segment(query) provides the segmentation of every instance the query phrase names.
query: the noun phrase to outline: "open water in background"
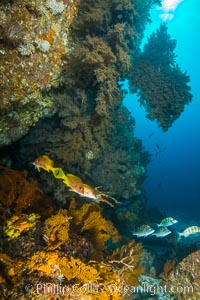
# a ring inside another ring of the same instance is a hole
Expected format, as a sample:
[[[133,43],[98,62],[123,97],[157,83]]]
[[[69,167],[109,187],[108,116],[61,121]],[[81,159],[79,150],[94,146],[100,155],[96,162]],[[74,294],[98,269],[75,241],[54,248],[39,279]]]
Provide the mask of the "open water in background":
[[[124,103],[132,113],[136,120],[136,128],[135,135],[142,140],[145,149],[152,154],[152,160],[148,167],[148,177],[143,185],[148,199],[148,204],[150,207],[155,206],[167,213],[173,216],[190,218],[197,221],[200,219],[200,115],[200,84],[199,80],[200,66],[200,46],[199,31],[200,17],[199,13],[200,9],[200,0],[183,0],[174,12],[174,16],[172,20],[167,21],[168,30],[172,38],[177,39],[177,45],[175,51],[177,55],[177,61],[182,71],[186,71],[191,79],[190,85],[192,89],[193,99],[189,106],[186,106],[184,111],[181,116],[165,134],[155,123],[145,118],[145,113],[144,108],[139,106],[136,96],[128,93],[124,101]],[[149,34],[157,28],[162,21],[159,17],[160,11],[155,8],[152,12],[152,22],[147,28],[145,34],[144,42]]]

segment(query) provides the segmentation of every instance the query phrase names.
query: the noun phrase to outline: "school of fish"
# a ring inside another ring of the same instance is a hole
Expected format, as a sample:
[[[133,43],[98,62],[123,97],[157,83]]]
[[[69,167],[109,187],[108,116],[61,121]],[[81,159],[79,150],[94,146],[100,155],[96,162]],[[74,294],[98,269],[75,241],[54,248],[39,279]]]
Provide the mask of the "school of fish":
[[[164,218],[158,225],[157,223],[157,229],[152,228],[148,225],[144,224],[140,226],[134,231],[132,233],[134,236],[141,237],[153,236],[161,238],[165,237],[171,234],[173,232],[167,227],[169,227],[177,223],[178,221],[171,217],[166,217],[168,218]],[[177,232],[178,237],[178,241],[182,238],[187,238],[187,237],[200,234],[200,226],[189,226],[181,232]]]

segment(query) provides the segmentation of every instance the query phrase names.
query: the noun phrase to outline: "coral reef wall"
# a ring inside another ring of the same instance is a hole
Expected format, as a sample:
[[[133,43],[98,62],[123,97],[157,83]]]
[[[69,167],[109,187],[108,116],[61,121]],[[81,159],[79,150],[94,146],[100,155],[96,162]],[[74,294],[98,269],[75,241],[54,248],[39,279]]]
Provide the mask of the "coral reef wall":
[[[162,284],[165,284],[168,290],[175,291],[173,294],[171,291],[170,299],[194,300],[198,300],[200,296],[200,292],[199,288],[200,282],[200,250],[195,251],[191,253],[183,259],[167,274],[163,273],[161,274]],[[178,296],[177,294],[178,291]]]
[[[141,141],[134,136],[135,121],[123,104],[124,93],[121,82],[128,77],[132,62],[131,57],[137,54],[145,25],[149,20],[149,11],[154,1],[125,0],[99,1],[90,0],[80,1],[50,1],[28,3],[24,1],[13,2],[2,5],[2,14],[4,14],[0,28],[3,36],[1,57],[8,58],[1,63],[2,73],[6,72],[4,64],[9,60],[9,68],[15,68],[10,74],[10,80],[6,76],[2,77],[2,87],[3,99],[1,112],[2,132],[2,145],[17,141],[10,146],[1,149],[1,162],[16,169],[29,169],[29,176],[39,179],[41,190],[51,197],[57,207],[68,207],[72,194],[63,183],[59,182],[47,173],[43,172],[39,174],[34,169],[32,163],[36,157],[47,154],[55,163],[56,167],[62,168],[64,172],[73,174],[81,178],[83,182],[93,187],[100,187],[101,191],[114,197],[122,203],[117,205],[113,215],[113,209],[106,208],[106,216],[116,223],[126,221],[125,227],[128,234],[143,212],[145,204],[145,198],[140,187],[146,175],[146,165],[149,160],[148,154],[143,150]],[[15,34],[16,40],[14,45],[7,29],[14,20],[22,30]],[[16,101],[15,87],[19,88],[25,92],[24,96]],[[84,201],[78,195],[74,195],[81,205]],[[29,130],[28,134],[19,140],[18,139]],[[14,12],[6,15],[6,9]],[[29,27],[33,28],[28,31],[23,28]],[[24,113],[29,116],[29,123]],[[36,99],[30,98],[36,94]],[[30,64],[32,69],[27,68]],[[48,104],[43,103],[47,100]]]
[[[15,1],[0,1],[0,70],[1,74],[0,79],[0,146],[10,144],[23,136],[28,132],[29,128],[37,123],[40,118],[54,114],[55,110],[51,93],[49,92],[52,87],[58,86],[62,63],[62,56],[69,50],[68,39],[68,30],[73,19],[77,12],[77,1],[74,0],[68,1],[46,0],[36,1],[19,0]]]
[[[142,37],[144,27],[149,18],[148,12],[151,6],[152,1],[144,1],[142,5],[139,1],[92,1],[86,0],[79,3],[77,7],[78,13],[70,28],[69,41],[69,50],[62,62],[63,66],[61,74],[59,87],[51,91],[56,113],[52,118],[44,119],[31,129],[28,135],[15,146],[15,160],[18,164],[17,167],[21,167],[32,161],[38,156],[45,154],[49,155],[64,172],[74,174],[81,177],[83,181],[94,186],[100,186],[102,190],[122,199],[134,199],[141,194],[139,187],[145,176],[145,167],[149,157],[142,149],[142,142],[134,137],[134,120],[122,103],[124,93],[119,82],[127,77],[131,66],[131,56],[136,50]],[[57,200],[66,203],[66,193],[62,185],[52,181],[48,186],[48,191],[53,193]],[[48,174],[42,174],[41,178],[48,180]]]

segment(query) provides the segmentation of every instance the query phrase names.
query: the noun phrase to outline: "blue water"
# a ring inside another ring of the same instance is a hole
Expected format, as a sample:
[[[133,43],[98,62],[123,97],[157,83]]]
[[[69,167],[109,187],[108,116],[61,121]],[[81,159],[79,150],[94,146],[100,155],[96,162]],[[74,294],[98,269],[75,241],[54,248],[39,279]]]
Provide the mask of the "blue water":
[[[193,101],[185,109],[181,116],[165,134],[155,123],[145,118],[145,112],[143,108],[139,106],[135,95],[128,94],[124,102],[136,119],[136,136],[142,139],[144,147],[152,154],[152,160],[148,167],[148,177],[143,186],[147,195],[149,206],[156,206],[162,210],[174,215],[183,215],[195,218],[200,218],[199,209],[200,211],[200,85],[199,81],[200,63],[200,58],[199,51],[200,47],[199,30],[200,19],[199,15],[200,7],[200,0],[183,0],[175,10],[173,19],[167,21],[168,30],[172,38],[177,39],[177,46],[175,50],[177,57],[177,62],[183,71],[187,71],[191,79],[190,85],[192,89]],[[152,11],[152,22],[146,30],[143,44],[151,32],[158,28],[161,21],[159,14],[163,13],[155,8]]]

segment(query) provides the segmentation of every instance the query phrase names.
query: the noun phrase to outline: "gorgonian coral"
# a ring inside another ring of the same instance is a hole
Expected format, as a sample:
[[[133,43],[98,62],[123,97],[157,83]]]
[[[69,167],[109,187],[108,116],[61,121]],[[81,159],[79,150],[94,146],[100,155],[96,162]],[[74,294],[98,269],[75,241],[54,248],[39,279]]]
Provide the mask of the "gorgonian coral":
[[[53,250],[57,248],[61,245],[65,243],[69,238],[69,225],[70,227],[69,218],[66,210],[59,210],[56,215],[53,215],[47,219],[46,219],[45,223],[44,236],[47,243],[48,247],[49,250]]]
[[[90,239],[95,246],[97,250],[101,250],[106,248],[106,244],[110,239],[114,243],[119,242],[121,238],[118,231],[113,225],[111,221],[107,220],[103,217],[101,208],[97,204],[91,203],[86,203],[80,207],[77,207],[75,199],[70,203],[69,213],[72,218],[72,223],[77,229],[80,234],[84,234],[89,235]]]
[[[45,214],[49,209],[51,202],[49,198],[42,193],[38,186],[36,181],[32,179],[28,181],[27,177],[28,173],[25,171],[22,172],[5,168],[0,166],[0,215],[5,219],[9,212],[16,214],[14,215],[19,215],[23,212],[29,211],[31,206],[35,205],[35,211],[39,212],[38,211],[42,206],[46,210],[41,214]],[[37,208],[38,202],[40,207]]]
[[[120,246],[114,251],[107,246],[107,242],[119,243],[120,239],[118,232],[111,222],[105,219],[102,214],[102,210],[97,203],[87,203],[79,208],[73,199],[68,210],[58,210],[46,217],[40,218],[35,214],[23,215],[19,217],[13,215],[7,222],[3,229],[7,235],[2,242],[2,248],[3,252],[0,253],[0,289],[2,293],[6,298],[13,297],[16,293],[21,299],[25,298],[31,298],[38,294],[38,281],[43,287],[47,281],[49,286],[56,284],[60,281],[60,286],[64,285],[69,293],[61,295],[61,299],[67,299],[86,297],[89,299],[124,299],[123,285],[136,284],[138,276],[144,271],[139,267],[139,263],[142,252],[141,245],[133,242]],[[100,287],[103,285],[105,289],[98,289],[93,295],[93,291],[81,288],[90,283]],[[42,300],[43,295],[50,297],[52,293],[51,289],[40,289],[39,294]],[[28,282],[32,283],[32,289],[25,292],[20,285],[28,286]],[[115,285],[114,290],[108,285]],[[43,239],[48,243],[47,248]],[[60,290],[58,294],[60,297]]]

